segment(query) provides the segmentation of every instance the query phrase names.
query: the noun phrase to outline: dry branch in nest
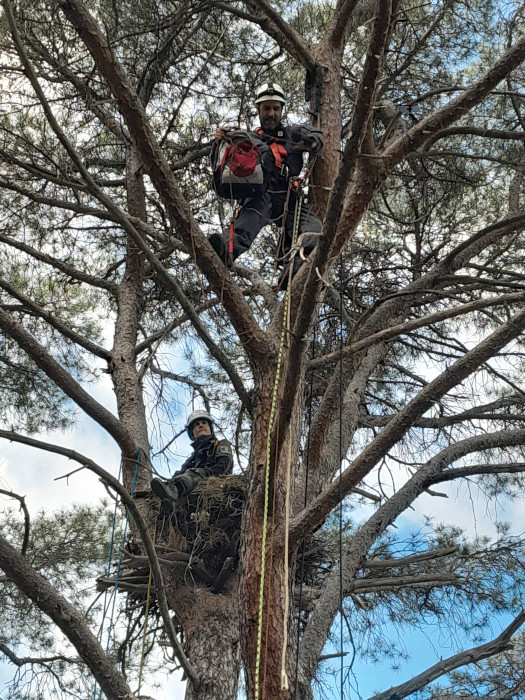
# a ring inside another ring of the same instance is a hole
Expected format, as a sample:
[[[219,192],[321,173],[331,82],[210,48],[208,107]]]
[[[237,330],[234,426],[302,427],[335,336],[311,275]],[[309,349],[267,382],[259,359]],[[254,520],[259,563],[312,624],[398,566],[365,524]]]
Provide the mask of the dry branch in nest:
[[[190,575],[196,583],[203,584],[216,593],[220,591],[237,563],[241,524],[245,493],[245,480],[243,476],[209,477],[198,485],[187,498],[180,499],[173,513],[164,516],[159,512],[158,516],[156,549],[161,566],[170,567],[170,574]],[[125,547],[125,551],[120,567],[118,586],[120,591],[129,593],[135,603],[147,593],[149,574],[149,563],[140,544],[130,537]],[[114,587],[116,583],[116,575],[100,577],[97,581],[99,589]],[[152,496],[152,507],[159,510],[159,501]]]

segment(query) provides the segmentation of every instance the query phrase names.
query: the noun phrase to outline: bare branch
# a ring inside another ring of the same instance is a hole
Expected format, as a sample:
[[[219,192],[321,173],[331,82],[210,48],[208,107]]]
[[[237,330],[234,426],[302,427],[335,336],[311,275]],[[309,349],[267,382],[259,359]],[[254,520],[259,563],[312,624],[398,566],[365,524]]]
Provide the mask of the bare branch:
[[[0,493],[16,499],[20,502],[20,507],[24,514],[24,536],[21,548],[21,554],[25,556],[28,547],[30,530],[30,516],[25,501],[25,497],[10,491],[5,490],[0,488]]]
[[[367,559],[362,568],[375,570],[379,569],[404,567],[412,564],[430,560],[434,561],[440,558],[449,556],[457,551],[459,547],[453,546],[448,548],[436,549],[404,557],[388,559]]]
[[[0,651],[3,652],[10,662],[20,668],[25,665],[36,664],[44,664],[51,663],[55,661],[62,661],[70,663],[79,663],[76,660],[62,655],[58,655],[49,657],[19,657],[4,643],[0,641]]]
[[[400,700],[421,689],[436,679],[462,666],[475,663],[500,653],[509,647],[512,637],[525,621],[525,610],[522,610],[508,627],[495,639],[482,645],[467,650],[439,662],[422,673],[405,683],[392,688],[388,691],[372,696],[369,700]]]
[[[111,353],[83,336],[79,333],[73,330],[57,319],[48,311],[33,301],[6,281],[0,278],[0,288],[4,289],[7,293],[19,300],[30,313],[43,319],[60,333],[85,349],[94,355],[108,362],[111,360]]]
[[[438,131],[431,136],[423,145],[427,148],[438,140],[456,135],[463,135],[478,136],[484,138],[508,140],[516,140],[521,141],[525,140],[525,132],[500,130],[485,128],[479,128],[472,126],[456,126]]]
[[[116,492],[117,492],[129,510],[140,532],[142,541],[148,554],[160,610],[168,636],[178,659],[195,688],[199,687],[199,682],[193,668],[185,655],[174,629],[167,601],[162,573],[154,545],[146,523],[135,502],[121,483],[111,474],[90,459],[73,450],[24,436],[14,432],[0,430],[0,438],[14,441],[40,449],[62,455],[78,462],[96,474]],[[38,605],[38,596],[34,603]],[[0,567],[2,561],[0,555]],[[75,645],[80,652],[79,647]]]
[[[173,319],[168,325],[146,338],[137,345],[136,350],[137,356],[149,348],[155,343],[171,334],[173,330],[188,322],[190,318],[185,314],[180,317]],[[195,308],[195,311],[199,314],[215,306],[219,303],[216,298],[212,298]]]
[[[210,405],[209,400],[203,388],[203,386],[185,375],[181,375],[162,369],[153,363],[150,363],[150,371],[164,379],[169,379],[175,382],[186,384],[191,387],[202,396],[207,412],[210,411]]]
[[[525,463],[507,463],[505,464],[483,464],[460,468],[446,470],[442,473],[433,477],[428,480],[428,485],[450,481],[461,478],[484,475],[509,474],[520,474],[525,473]]]

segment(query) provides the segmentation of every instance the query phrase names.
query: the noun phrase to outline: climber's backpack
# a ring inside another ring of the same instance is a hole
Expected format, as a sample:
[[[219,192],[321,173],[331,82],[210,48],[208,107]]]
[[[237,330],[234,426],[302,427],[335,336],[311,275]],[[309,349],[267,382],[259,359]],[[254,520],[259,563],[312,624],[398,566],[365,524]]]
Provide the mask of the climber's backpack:
[[[214,179],[214,186],[218,196],[231,200],[236,200],[259,196],[263,194],[266,188],[265,168],[264,162],[269,152],[268,146],[253,133],[243,130],[236,130],[228,133],[228,139],[223,140],[215,150],[213,165]]]

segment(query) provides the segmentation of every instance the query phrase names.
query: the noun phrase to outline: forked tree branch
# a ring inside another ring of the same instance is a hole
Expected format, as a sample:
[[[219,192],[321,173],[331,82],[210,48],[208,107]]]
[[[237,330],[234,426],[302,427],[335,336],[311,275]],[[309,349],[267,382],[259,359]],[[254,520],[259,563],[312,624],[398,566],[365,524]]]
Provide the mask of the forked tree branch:
[[[477,136],[484,138],[507,140],[516,140],[521,141],[525,140],[525,132],[521,131],[510,131],[469,126],[455,126],[435,132],[424,144],[425,149],[439,140],[450,136],[461,135]]]
[[[374,695],[368,700],[401,700],[411,694],[420,690],[436,679],[462,666],[473,664],[502,652],[511,645],[511,638],[525,622],[525,610],[522,610],[508,627],[496,638],[484,644],[459,653],[447,659],[442,660],[407,682],[392,688],[385,692]]]
[[[120,496],[134,520],[140,532],[142,541],[148,555],[156,588],[156,593],[165,628],[176,655],[188,677],[197,690],[199,686],[199,681],[193,668],[186,656],[174,629],[166,596],[162,573],[154,544],[150,535],[148,527],[134,500],[117,478],[101,467],[92,460],[73,450],[8,431],[0,430],[0,438],[21,443],[39,449],[61,455],[78,462],[97,475]],[[38,596],[34,603],[39,607]],[[0,555],[0,567],[2,567],[2,560]],[[80,649],[75,645],[80,654]]]
[[[61,661],[69,663],[78,664],[78,659],[71,658],[61,655],[57,655],[49,657],[19,657],[4,643],[0,641],[0,650],[9,660],[12,663],[19,668],[25,665],[31,665],[36,664],[43,665],[55,662],[56,661]]]
[[[351,492],[352,488],[357,485],[410,428],[415,420],[419,418],[447,393],[450,389],[459,384],[510,342],[521,334],[525,328],[525,310],[522,310],[449,367],[417,394],[389,423],[350,465],[341,475],[341,486],[343,497]],[[307,533],[313,532],[325,519],[340,500],[340,486],[338,482],[334,482],[322,493],[300,514],[292,521],[290,529],[290,543],[295,546]]]
[[[440,474],[428,479],[427,484],[428,486],[467,477],[488,475],[491,476],[499,474],[520,474],[525,473],[525,463],[507,463],[505,464],[483,464],[466,467],[445,470]]]
[[[340,49],[345,41],[347,35],[351,29],[351,22],[354,11],[359,3],[363,6],[363,11],[366,7],[367,12],[364,13],[363,17],[371,18],[376,0],[367,0],[365,3],[360,0],[338,0],[324,37],[321,42],[326,43],[335,48]],[[359,24],[363,24],[362,20]]]
[[[199,228],[175,180],[170,167],[156,139],[143,106],[120,64],[112,53],[105,37],[92,16],[80,0],[56,0],[84,42],[116,100],[143,160],[144,166],[167,209],[183,240],[192,252],[199,267],[206,275],[223,304],[252,364],[265,361],[277,351],[274,345],[257,323],[248,304],[230,275]],[[115,208],[110,199],[106,207]]]
[[[30,531],[30,516],[25,501],[25,497],[15,493],[11,491],[5,490],[0,488],[0,493],[14,499],[18,500],[21,508],[24,514],[24,536],[21,548],[21,554],[25,556],[28,547]]]
[[[252,22],[255,22],[270,36],[305,68],[310,69],[315,66],[315,59],[309,46],[302,36],[285,21],[279,12],[275,10],[267,0],[243,0],[244,4],[254,13],[250,18]],[[221,3],[224,8],[225,3]]]
[[[500,431],[493,433],[486,433],[460,441],[444,449],[420,468],[392,497],[376,510],[369,520],[352,535],[348,546],[343,554],[342,575],[337,567],[331,572],[324,583],[319,601],[306,627],[301,644],[302,676],[312,679],[323,645],[323,631],[327,634],[340,605],[340,582],[342,577],[343,590],[352,582],[360,569],[366,567],[365,557],[373,544],[428,486],[432,478],[442,473],[449,464],[471,453],[494,448],[507,448],[521,446],[525,443],[525,429],[514,431]]]
[[[370,40],[352,121],[351,134],[346,145],[338,175],[331,191],[322,235],[319,240],[301,297],[293,329],[288,356],[295,359],[288,364],[284,380],[283,399],[281,405],[279,439],[280,447],[286,436],[286,429],[292,413],[299,381],[305,360],[305,353],[308,342],[308,333],[316,307],[316,299],[321,286],[321,281],[317,273],[323,273],[332,249],[339,219],[348,185],[349,174],[353,168],[360,154],[361,147],[366,135],[374,104],[374,96],[389,33],[391,16],[392,0],[378,0],[377,12]]]

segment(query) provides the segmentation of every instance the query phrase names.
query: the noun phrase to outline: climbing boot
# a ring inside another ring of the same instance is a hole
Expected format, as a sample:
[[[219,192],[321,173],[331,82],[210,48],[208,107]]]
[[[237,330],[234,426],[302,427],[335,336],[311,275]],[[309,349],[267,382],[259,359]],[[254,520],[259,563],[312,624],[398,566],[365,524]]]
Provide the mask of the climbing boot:
[[[227,250],[221,235],[217,233],[212,233],[208,239],[213,249],[223,262],[226,262],[227,256]]]
[[[163,510],[172,510],[178,499],[179,495],[177,488],[164,480],[154,477],[151,481],[151,488],[153,492],[161,501]]]

